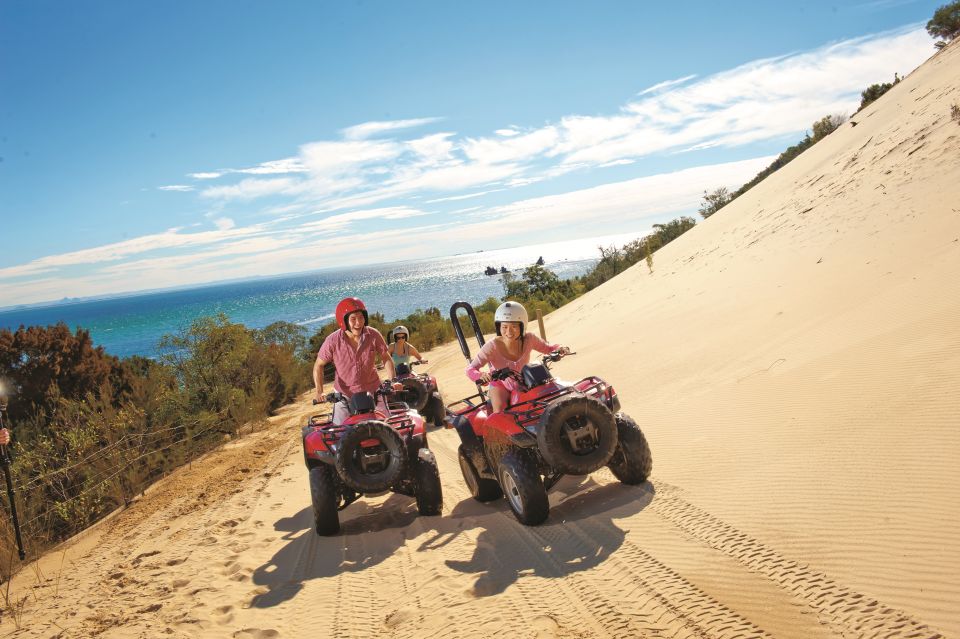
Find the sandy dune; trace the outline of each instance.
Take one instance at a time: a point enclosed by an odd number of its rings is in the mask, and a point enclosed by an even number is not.
[[[298,427],[311,411],[306,399],[272,420],[269,426],[172,475],[134,505],[17,576],[10,597],[27,597],[18,632],[5,616],[0,634],[19,637],[803,637],[960,637],[960,464],[960,124],[950,119],[950,105],[960,103],[960,43],[935,56],[853,120],[715,216],[658,253],[652,275],[644,263],[546,318],[550,337],[579,351],[554,369],[563,379],[598,373],[616,385],[626,410],[643,426],[654,453],[653,481],[639,488],[620,485],[607,470],[585,478],[565,478],[551,493],[552,517],[540,528],[521,527],[502,501],[482,505],[469,498],[457,464],[455,431],[431,433],[444,485],[445,505],[442,517],[418,518],[413,500],[399,495],[360,501],[342,512],[343,534],[321,539],[313,533]],[[428,355],[449,401],[471,392],[458,348],[452,344]]]

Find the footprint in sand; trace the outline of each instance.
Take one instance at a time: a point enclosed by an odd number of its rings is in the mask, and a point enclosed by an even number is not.
[[[131,564],[134,566],[138,566],[144,558],[151,557],[160,554],[160,550],[156,550],[152,551],[145,552],[140,554],[132,560]]]
[[[183,563],[187,560],[185,556],[182,558],[172,559],[166,562],[167,567],[168,566],[175,566]]]
[[[531,625],[536,634],[537,639],[553,639],[559,636],[560,626],[558,622],[549,616],[543,615],[535,618],[531,621]]]
[[[189,584],[191,580],[189,579],[175,579],[171,584],[172,589],[178,589],[183,587]]]
[[[221,625],[231,624],[234,618],[233,610],[233,606],[229,605],[224,605],[215,609],[215,612],[218,616],[216,622]]]
[[[267,639],[280,636],[278,631],[271,629],[247,628],[235,632],[232,636],[236,639]]]
[[[415,617],[416,612],[410,608],[402,608],[392,612],[386,616],[384,623],[387,628],[395,628]]]
[[[230,580],[238,582],[247,582],[250,578],[251,572],[248,568],[234,574],[230,578]]]

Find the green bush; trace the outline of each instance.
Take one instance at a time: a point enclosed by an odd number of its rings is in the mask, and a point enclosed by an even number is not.
[[[861,102],[857,110],[859,112],[867,106],[877,100],[894,86],[900,82],[901,78],[895,73],[894,81],[887,83],[879,83],[871,85],[861,93]]]
[[[926,26],[928,33],[933,37],[943,39],[935,44],[941,49],[948,42],[960,35],[960,0],[954,0],[954,1],[940,7],[934,12],[933,16]]]

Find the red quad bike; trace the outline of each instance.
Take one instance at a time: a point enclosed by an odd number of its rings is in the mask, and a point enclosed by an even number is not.
[[[429,374],[414,374],[411,368],[421,364],[427,364],[427,359],[420,362],[413,361],[408,364],[401,363],[396,365],[396,376],[394,380],[404,385],[404,390],[399,393],[399,398],[412,408],[417,411],[429,422],[438,427],[444,426],[447,413],[445,403],[439,390],[436,378]]]
[[[495,371],[492,376],[495,380],[514,379],[520,389],[511,393],[510,405],[502,412],[492,415],[480,382],[477,394],[451,404],[452,425],[460,434],[459,461],[465,481],[475,499],[482,502],[491,501],[504,495],[516,518],[524,525],[538,525],[550,515],[546,491],[565,475],[585,475],[607,466],[622,483],[633,485],[645,482],[652,468],[651,452],[642,431],[633,419],[620,411],[620,403],[614,388],[598,377],[587,377],[575,383],[562,382],[551,375],[549,365],[563,357],[559,352],[543,356],[541,363],[527,364],[519,374],[507,368]],[[461,300],[451,307],[450,316],[464,356],[470,361],[470,352],[457,316],[458,309],[465,309],[480,347],[484,342],[473,308]]]
[[[390,383],[386,381],[374,394],[358,393],[347,399],[338,392],[330,393],[326,397],[329,402],[347,401],[350,415],[342,425],[333,425],[331,416],[312,416],[302,430],[304,456],[308,471],[316,531],[318,535],[334,535],[340,530],[338,512],[364,495],[375,495],[390,491],[415,497],[420,515],[440,515],[442,507],[442,490],[436,459],[427,446],[427,434],[422,416],[402,403],[387,403],[387,412],[375,399],[392,395]]]

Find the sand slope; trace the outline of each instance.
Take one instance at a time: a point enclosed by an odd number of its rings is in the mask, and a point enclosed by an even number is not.
[[[960,508],[956,504],[960,443],[960,125],[950,119],[950,104],[960,104],[960,47],[956,43],[924,64],[880,100],[778,173],[656,255],[653,274],[642,264],[548,317],[548,336],[579,351],[554,369],[563,379],[598,373],[616,385],[625,408],[644,428],[655,455],[652,481],[643,487],[623,487],[606,470],[585,478],[565,478],[551,493],[552,517],[537,529],[520,526],[502,501],[482,505],[469,498],[456,461],[457,436],[452,430],[431,434],[444,482],[444,516],[419,518],[411,498],[392,496],[363,500],[342,511],[343,534],[330,539],[314,536],[298,426],[311,410],[306,400],[286,410],[267,427],[172,475],[131,508],[18,575],[10,596],[28,596],[19,633],[5,616],[0,634],[27,637],[380,637],[960,637]],[[458,348],[452,344],[428,355],[449,400],[471,393]]]

